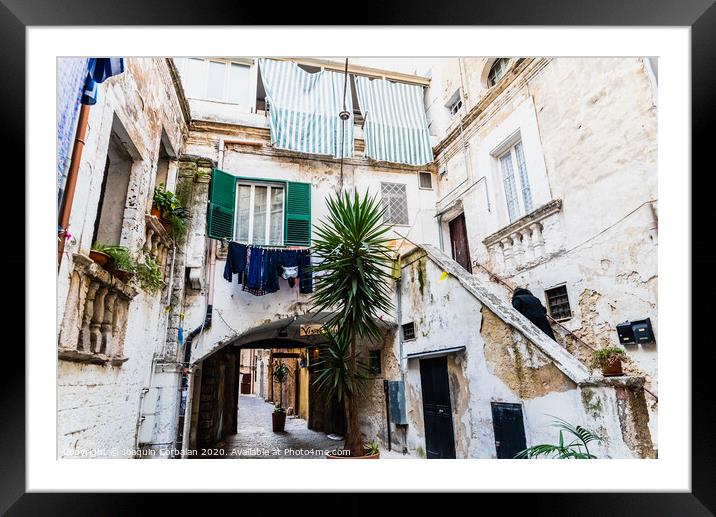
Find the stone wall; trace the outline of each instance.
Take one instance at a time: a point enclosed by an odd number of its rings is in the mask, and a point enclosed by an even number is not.
[[[154,364],[154,357],[163,350],[167,320],[167,291],[153,294],[140,290],[128,303],[121,325],[117,325],[111,311],[116,299],[98,293],[93,306],[95,317],[71,280],[90,251],[98,209],[101,185],[111,138],[119,144],[131,161],[126,195],[119,211],[121,225],[118,235],[118,243],[128,247],[133,255],[140,259],[148,253],[160,258],[167,270],[171,267],[164,241],[153,240],[151,246],[144,246],[151,236],[150,200],[163,132],[169,146],[179,153],[187,133],[187,122],[179,104],[181,94],[172,81],[167,60],[158,58],[127,58],[125,72],[99,85],[98,102],[90,110],[86,143],[80,165],[69,230],[72,237],[67,241],[58,280],[57,292],[60,357],[58,368],[58,456],[67,457],[90,453],[102,457],[132,457],[139,438],[140,410],[146,399],[153,418],[156,405],[168,404],[169,421],[175,420],[173,399],[177,396],[175,381],[160,380],[152,386],[156,368],[162,376],[162,366]],[[74,326],[80,327],[91,320],[90,329],[95,321],[106,338],[112,335],[121,351],[120,361],[109,360],[97,364],[98,357],[87,357],[86,353],[68,354],[78,343],[67,339]],[[163,429],[167,424],[150,417],[153,426]],[[111,294],[115,280],[102,280]],[[102,305],[105,312],[104,318],[97,312]]]
[[[439,209],[445,209],[442,227],[445,251],[450,243],[447,221],[464,211],[471,258],[514,286],[528,287],[547,306],[545,290],[565,283],[573,316],[561,323],[593,346],[618,345],[617,323],[650,317],[658,343],[657,280],[657,112],[652,97],[652,84],[642,58],[569,58],[513,60],[510,72],[491,89],[483,81],[488,59],[447,60],[436,71],[427,97],[437,111],[446,109],[440,104],[462,83],[469,92],[461,116],[450,119],[438,114],[445,136],[436,149],[436,159],[448,169],[439,179]],[[552,207],[511,230],[498,158],[502,145],[517,136],[522,140],[534,207]],[[657,344],[628,345],[629,371],[646,377],[648,390],[658,393]],[[647,394],[652,437],[657,437],[655,399]],[[477,267],[472,269],[488,282],[490,277]],[[510,292],[495,285],[495,291],[508,298]]]
[[[493,296],[459,266],[443,255],[439,264],[433,260],[436,250],[428,257],[418,251],[404,258],[401,290],[403,323],[414,321],[416,338],[403,344],[404,355],[460,347],[465,347],[462,351],[448,353],[448,375],[457,458],[495,458],[496,454],[491,408],[493,402],[515,403],[522,405],[527,446],[543,443],[556,443],[557,432],[551,426],[553,417],[559,417],[574,425],[581,425],[601,434],[606,440],[594,448],[596,456],[614,458],[654,457],[643,390],[639,387],[644,378],[631,377],[612,380],[590,377],[586,368],[543,334],[535,334],[531,325],[508,304]],[[419,359],[407,359],[405,372],[408,415],[407,448],[411,455],[425,455],[425,436]]]

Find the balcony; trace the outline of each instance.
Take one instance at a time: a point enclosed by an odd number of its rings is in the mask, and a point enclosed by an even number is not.
[[[59,339],[58,356],[60,360],[85,363],[119,366],[127,360],[123,355],[123,346],[129,303],[137,293],[134,287],[127,285],[103,269],[88,257],[76,252],[73,256],[73,268],[63,324]]]
[[[145,256],[150,256],[159,266],[162,271],[167,272],[166,263],[169,251],[172,246],[172,241],[163,225],[161,223],[158,217],[146,213],[145,218],[145,240],[142,250]]]
[[[554,232],[554,228],[558,223],[558,216],[561,211],[562,203],[561,199],[555,199],[489,236],[482,241],[488,251],[490,267],[495,273],[504,275],[515,273],[533,266],[545,261],[553,250],[551,244],[555,244],[558,239],[548,239],[546,244],[546,236]]]

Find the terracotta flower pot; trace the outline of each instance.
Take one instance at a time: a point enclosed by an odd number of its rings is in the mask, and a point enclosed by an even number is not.
[[[605,363],[602,367],[602,375],[606,377],[609,376],[619,376],[623,375],[622,362],[620,358],[616,358],[609,362]]]
[[[151,210],[151,215],[159,218],[160,216],[161,218],[161,213],[159,209],[155,207],[152,207]]]
[[[286,412],[273,412],[272,415],[272,426],[273,432],[284,432],[285,426],[286,416]]]
[[[104,267],[110,257],[105,253],[100,251],[92,250],[90,252],[90,258],[101,267]]]

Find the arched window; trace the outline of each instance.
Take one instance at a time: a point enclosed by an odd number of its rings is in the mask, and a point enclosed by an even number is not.
[[[488,86],[491,87],[495,85],[500,79],[504,74],[508,67],[509,58],[498,58],[492,64],[488,74]]]

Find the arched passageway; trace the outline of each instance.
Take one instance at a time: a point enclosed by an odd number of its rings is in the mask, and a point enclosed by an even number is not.
[[[342,405],[316,389],[318,349],[323,345],[315,335],[288,337],[273,337],[249,341],[251,333],[215,351],[197,363],[193,369],[190,408],[189,450],[191,457],[259,458],[297,457],[301,458],[322,457],[325,451],[340,448],[343,444],[342,436],[345,429],[345,421]],[[275,433],[272,428],[272,413],[278,404],[286,409],[285,431]],[[278,362],[285,364],[288,370],[287,381],[279,385],[271,375]],[[278,334],[289,333],[282,330]]]

